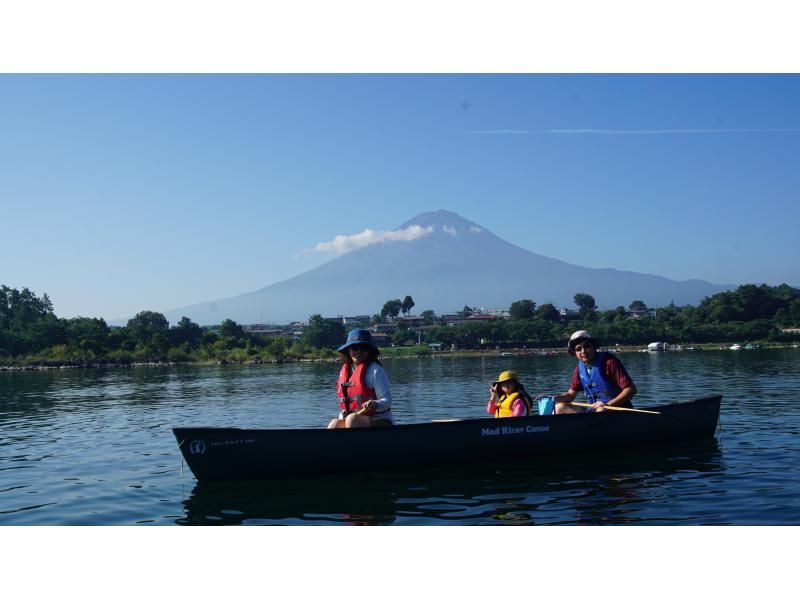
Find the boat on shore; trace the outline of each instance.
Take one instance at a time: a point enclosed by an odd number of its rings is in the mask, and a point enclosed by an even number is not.
[[[648,408],[658,414],[630,411],[513,418],[479,418],[396,425],[389,427],[352,429],[249,429],[218,427],[175,427],[173,431],[184,459],[198,481],[261,479],[432,467],[446,465],[534,458],[557,454],[588,453],[600,450],[656,445],[713,436],[718,423],[721,394]]]

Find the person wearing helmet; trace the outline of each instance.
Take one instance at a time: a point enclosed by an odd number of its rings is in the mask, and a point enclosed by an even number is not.
[[[365,329],[354,329],[348,334],[346,342],[338,349],[342,363],[337,384],[337,392],[340,410],[339,416],[329,423],[328,428],[346,428],[384,426],[393,424],[391,409],[392,399],[390,391],[388,375],[380,363],[380,351],[372,340],[371,333]]]
[[[604,411],[605,405],[632,408],[631,398],[638,392],[636,386],[620,360],[615,356],[606,352],[598,352],[601,343],[586,330],[579,330],[571,335],[567,347],[568,353],[578,359],[570,387],[566,392],[555,396],[556,406],[556,414],[564,414],[585,412],[585,408],[581,408],[571,405],[578,392],[583,391],[595,412]]]
[[[521,384],[515,372],[508,370],[501,373],[496,381],[490,386],[490,397],[487,407],[487,413],[492,414],[496,417],[517,417],[530,415],[532,402],[530,397]]]

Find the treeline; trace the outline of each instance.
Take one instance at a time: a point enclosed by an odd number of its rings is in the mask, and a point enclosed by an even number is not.
[[[3,285],[0,289],[0,365],[49,365],[126,364],[148,362],[184,362],[277,360],[332,357],[336,354],[331,347],[340,344],[345,334],[342,325],[332,325],[319,316],[312,317],[300,340],[285,337],[267,338],[246,332],[241,325],[229,319],[214,327],[202,327],[184,316],[175,326],[170,326],[163,314],[151,311],[141,311],[123,327],[111,327],[101,318],[80,317],[67,319],[55,317],[52,303],[47,294],[40,297],[26,288],[20,291]]]
[[[573,331],[587,328],[607,346],[619,345],[644,345],[656,341],[679,344],[729,342],[790,342],[799,336],[781,331],[790,328],[800,328],[800,290],[785,284],[777,286],[745,284],[732,291],[720,293],[703,299],[698,306],[648,308],[642,300],[635,300],[627,308],[619,306],[612,310],[598,311],[593,296],[583,293],[576,294],[574,300],[578,308],[576,316],[562,317],[549,303],[538,307],[532,300],[521,300],[511,305],[509,320],[491,320],[432,329],[427,337],[428,341],[455,345],[460,348],[474,349],[487,346],[514,347],[550,347],[562,345]]]
[[[475,320],[447,326],[431,309],[422,312],[425,326],[421,329],[412,328],[397,315],[410,312],[414,299],[391,300],[374,319],[394,323],[388,339],[391,344],[440,343],[462,349],[477,349],[491,347],[560,347],[575,329],[587,328],[607,345],[643,345],[657,340],[671,343],[752,342],[789,342],[798,338],[781,330],[800,327],[800,290],[784,284],[775,286],[749,284],[703,299],[698,306],[669,306],[651,310],[640,299],[608,311],[597,310],[594,298],[586,293],[575,294],[576,313],[562,316],[552,304],[537,305],[532,299],[522,299],[509,306],[510,319]],[[0,365],[36,365],[125,364],[154,361],[188,362],[193,361],[278,361],[290,359],[335,357],[335,350],[347,333],[342,324],[313,314],[299,338],[284,337],[270,338],[246,332],[241,325],[229,319],[214,327],[202,327],[185,317],[172,327],[160,312],[141,311],[123,327],[111,327],[101,318],[57,318],[47,293],[40,297],[26,288],[20,291],[2,285],[0,289]],[[466,305],[459,315],[466,319],[476,311]]]

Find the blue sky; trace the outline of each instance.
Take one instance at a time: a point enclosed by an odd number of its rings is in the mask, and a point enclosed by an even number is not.
[[[528,250],[576,264],[658,274],[679,280],[698,278],[717,283],[786,282],[799,287],[800,75],[503,75],[0,75],[0,253],[0,284],[49,294],[59,316],[126,317],[144,309],[162,310],[251,291],[298,274],[336,256],[314,248],[341,235],[390,230],[423,211],[449,209]]]

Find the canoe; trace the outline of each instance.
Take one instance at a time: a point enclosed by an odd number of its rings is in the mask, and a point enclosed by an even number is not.
[[[529,459],[542,456],[655,445],[713,436],[718,423],[721,394],[647,408],[660,414],[613,412],[494,419],[480,418],[357,429],[249,429],[218,427],[175,427],[173,431],[185,460],[195,477],[200,481],[215,480],[261,479],[414,468],[515,459]]]

